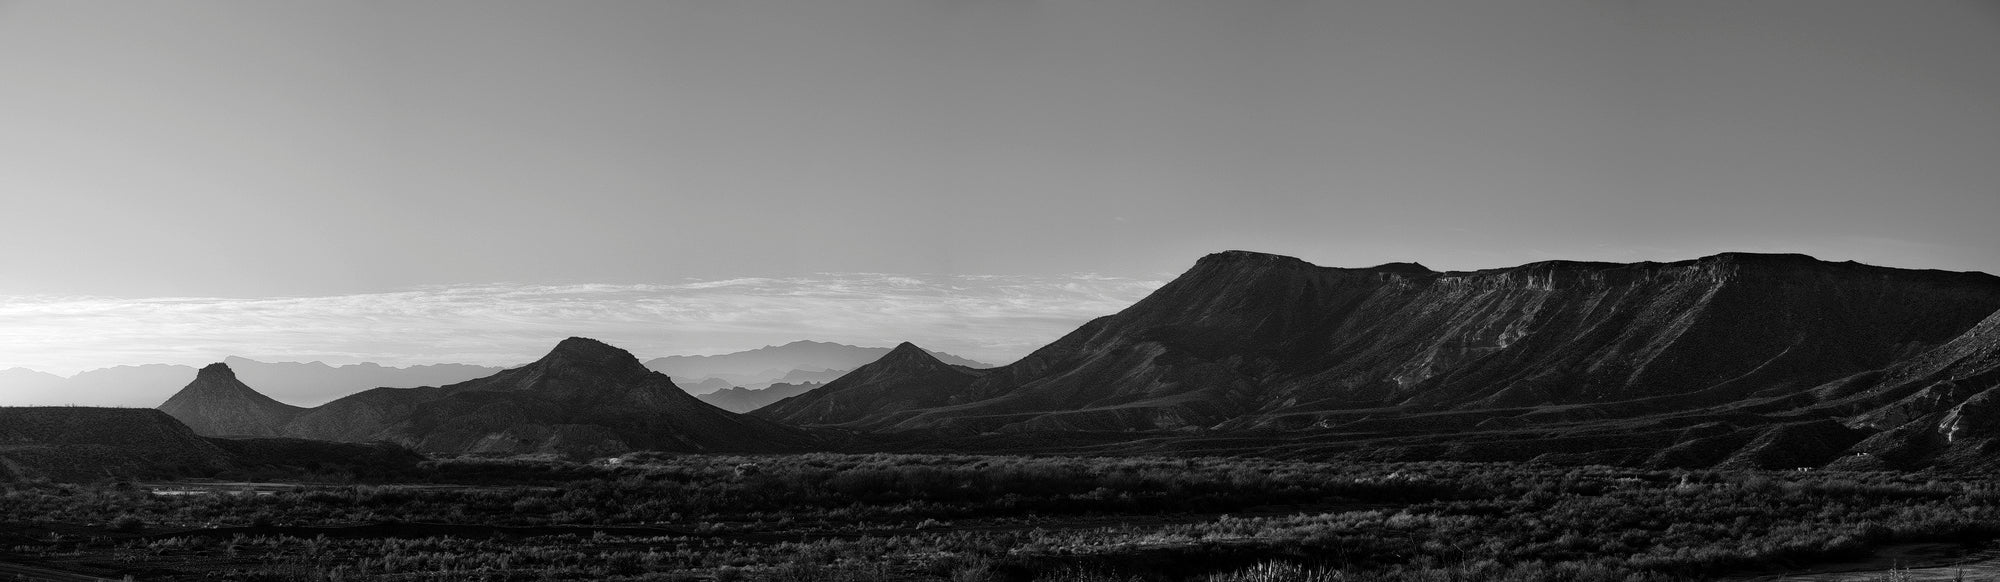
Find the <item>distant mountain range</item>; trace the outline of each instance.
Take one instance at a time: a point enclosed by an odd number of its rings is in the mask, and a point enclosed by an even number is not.
[[[219,365],[209,367],[163,408],[204,434],[274,435],[353,442],[384,440],[427,452],[595,456],[635,450],[758,452],[812,450],[1042,453],[1244,454],[1366,460],[1524,461],[1671,468],[1789,468],[1910,469],[1926,467],[2000,468],[2000,276],[1830,263],[1799,255],[1725,254],[1680,262],[1620,264],[1557,261],[1471,272],[1436,272],[1408,262],[1356,269],[1319,267],[1291,257],[1234,251],[1203,257],[1188,272],[1120,313],[1101,317],[1012,364],[991,369],[960,365],[906,342],[822,386],[779,384],[783,390],[726,389],[697,399],[623,350],[582,338],[567,339],[537,363],[442,387],[371,390],[306,410],[263,398]]]
[[[672,356],[650,360],[648,367],[665,372],[672,368],[702,372],[692,376],[669,373],[688,393],[704,394],[732,387],[759,389],[778,383],[826,383],[889,352],[891,348],[872,348],[825,342],[802,341],[716,356]],[[372,388],[438,386],[492,375],[506,368],[452,363],[393,367],[367,362],[334,366],[320,362],[264,362],[230,355],[223,360],[243,382],[279,401],[295,405],[313,406]],[[24,405],[124,405],[136,402],[155,402],[198,376],[194,366],[163,364],[117,366],[86,371],[68,377],[22,368],[0,369],[0,402]],[[975,367],[991,366],[947,354],[938,354],[944,360]]]
[[[202,433],[210,435],[271,435],[343,442],[385,441],[430,453],[553,454],[577,457],[615,454],[633,450],[767,452],[808,449],[811,441],[802,431],[758,419],[740,416],[706,404],[678,388],[667,376],[648,370],[627,351],[585,338],[569,338],[536,362],[485,377],[437,387],[376,388],[308,409],[286,407],[260,395],[233,377],[227,365],[215,364],[160,408]]]
[[[1325,268],[1289,257],[1237,251],[1206,256],[1185,274],[1124,311],[1098,319],[1007,367],[961,373],[905,354],[897,367],[860,373],[754,412],[771,420],[889,433],[930,434],[918,444],[934,450],[975,447],[1025,451],[1087,451],[1102,439],[1061,437],[1112,431],[1133,434],[1115,450],[1205,450],[1388,459],[1526,460],[1654,466],[1918,466],[1933,462],[1968,463],[1980,447],[2000,448],[2000,388],[2000,276],[1828,263],[1800,255],[1725,254],[1674,263],[1611,264],[1556,261],[1474,272],[1436,272],[1408,262],[1361,269]]]
[[[273,398],[303,405],[314,405],[370,388],[442,385],[490,375],[504,368],[461,364],[443,364],[391,367],[368,363],[334,366],[319,362],[263,362],[232,356],[223,360],[244,382],[260,387]],[[156,402],[175,387],[186,385],[199,375],[193,366],[157,364],[110,367],[86,371],[67,378],[23,368],[0,370],[0,391],[9,403],[52,405],[114,405],[132,402]]]
[[[712,356],[668,356],[645,361],[647,368],[667,374],[695,394],[704,394],[728,386],[760,388],[776,383],[828,382],[849,371],[887,355],[892,348],[873,348],[826,342],[797,341],[787,344]],[[987,368],[991,365],[943,353],[933,355],[949,363],[976,368]]]
[[[745,413],[763,407],[780,400],[820,388],[822,384],[814,382],[806,382],[801,384],[775,383],[763,388],[745,388],[733,387],[697,395],[698,399],[734,413]]]

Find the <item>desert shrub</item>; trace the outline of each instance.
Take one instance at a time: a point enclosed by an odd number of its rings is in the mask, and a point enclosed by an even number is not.
[[[145,521],[139,517],[134,515],[127,514],[121,515],[111,520],[108,524],[108,529],[115,532],[132,533],[143,531],[147,525]]]

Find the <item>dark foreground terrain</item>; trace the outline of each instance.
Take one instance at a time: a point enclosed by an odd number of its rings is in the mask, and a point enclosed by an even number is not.
[[[1658,470],[1463,463],[1325,463],[1226,458],[1107,458],[817,453],[800,455],[627,457],[617,464],[463,458],[428,461],[408,483],[16,482],[0,486],[0,564],[145,580],[1157,580],[1653,580],[1739,578],[1840,568],[1887,568],[1870,558],[1890,555],[1909,567],[1951,562],[2000,535],[2000,482],[1944,474]]]

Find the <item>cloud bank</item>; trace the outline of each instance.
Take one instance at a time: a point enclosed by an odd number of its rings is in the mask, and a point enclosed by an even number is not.
[[[594,284],[562,285],[491,284],[426,287],[393,292],[311,297],[219,298],[0,297],[0,368],[21,367],[62,374],[122,364],[161,363],[197,365],[235,355],[266,361],[323,361],[334,365],[367,361],[397,366],[446,362],[505,366],[533,360],[565,336],[588,336],[624,347],[643,359],[667,355],[724,353],[805,339],[877,346],[910,340],[931,349],[998,364],[1009,362],[1096,317],[1119,311],[1160,286],[1163,281],[1097,276],[913,276],[864,273],[626,285]]]

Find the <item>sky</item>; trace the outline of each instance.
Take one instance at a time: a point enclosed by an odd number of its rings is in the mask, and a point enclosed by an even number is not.
[[[263,361],[320,361],[335,365],[368,362],[397,366],[434,363],[516,366],[537,358],[566,336],[594,337],[647,359],[669,355],[726,353],[809,338],[834,338],[856,345],[887,347],[904,341],[989,363],[1006,363],[1077,327],[1081,322],[1125,308],[1164,282],[1088,275],[917,277],[875,274],[843,274],[780,278],[752,278],[672,284],[484,285],[433,286],[393,292],[325,296],[260,298],[182,297],[126,299],[103,297],[18,297],[0,306],[0,354],[39,354],[37,365],[13,364],[0,358],[0,370],[17,366],[63,375],[100,367],[105,353],[120,353],[123,363],[207,363],[233,355]]]
[[[263,359],[365,358],[404,364],[465,357],[518,363],[565,335],[607,335],[643,356],[732,351],[800,339],[876,344],[927,337],[945,351],[1001,363],[1142,295],[1207,253],[1237,248],[1291,255],[1332,267],[1415,261],[1439,270],[1503,267],[1541,260],[1679,260],[1727,251],[1792,252],[1899,267],[2000,272],[2000,16],[2000,2],[1762,1],[839,0],[692,2],[117,2],[0,0],[0,367],[71,369],[238,354]],[[865,287],[900,276],[932,291],[829,299],[806,292],[817,281]],[[605,310],[566,320],[565,300]]]

